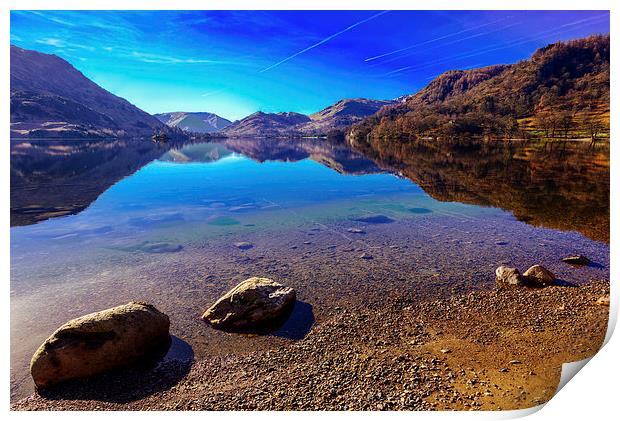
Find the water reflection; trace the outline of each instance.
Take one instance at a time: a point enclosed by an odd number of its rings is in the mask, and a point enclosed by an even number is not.
[[[381,168],[397,173],[419,185],[433,198],[442,201],[451,201],[500,208],[512,212],[516,218],[531,225],[568,231],[577,231],[595,240],[609,242],[609,200],[610,190],[609,167],[609,145],[577,141],[549,142],[502,142],[460,141],[454,144],[422,140],[404,143],[372,140],[372,143],[355,143],[354,147],[376,161]]]
[[[600,241],[609,242],[609,147],[604,144],[596,145],[575,141],[542,144],[538,143],[461,141],[457,144],[441,143],[423,140],[405,143],[376,141],[349,146],[315,139],[284,140],[280,139],[229,139],[220,143],[178,144],[159,144],[148,141],[123,140],[107,141],[11,142],[11,225],[27,225],[51,218],[80,212],[111,186],[153,160],[174,163],[208,163],[232,158],[240,154],[261,163],[269,161],[292,162],[310,159],[343,174],[370,174],[386,171],[398,174],[421,186],[431,197],[438,200],[497,207],[512,212],[519,220],[534,225],[563,230],[573,230]],[[182,216],[177,213],[130,221],[138,228],[172,221]],[[233,210],[240,212],[249,210],[254,205],[241,203]],[[411,208],[410,212],[418,214],[429,213],[429,208]]]

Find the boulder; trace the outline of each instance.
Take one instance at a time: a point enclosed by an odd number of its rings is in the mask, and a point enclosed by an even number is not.
[[[67,380],[92,376],[117,368],[140,362],[165,353],[170,344],[169,326],[170,324],[168,316],[160,312],[153,305],[137,302],[130,303],[77,318],[66,323],[56,330],[39,348],[32,357],[30,371],[37,388],[45,388]]]
[[[516,268],[512,268],[503,266],[501,266],[496,269],[496,283],[498,287],[502,288],[524,286],[524,279]]]
[[[539,286],[543,286],[552,285],[556,278],[554,274],[547,269],[540,265],[533,265],[528,269],[524,272],[523,276],[530,282],[535,285]]]
[[[202,319],[215,328],[226,330],[243,330],[255,328],[282,317],[292,306],[296,298],[295,292],[292,288],[284,286],[270,279],[253,277],[242,282],[224,295],[203,314]]]
[[[589,264],[590,260],[586,257],[581,255],[574,255],[572,256],[568,256],[562,259],[563,262],[574,265],[580,265],[584,266]]]

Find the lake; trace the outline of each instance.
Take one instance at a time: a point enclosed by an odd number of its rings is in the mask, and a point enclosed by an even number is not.
[[[147,301],[170,316],[174,342],[167,358],[185,359],[266,349],[302,339],[311,328],[340,309],[378,306],[406,290],[417,289],[430,299],[494,286],[494,269],[502,263],[523,269],[541,262],[567,284],[581,284],[593,279],[609,280],[609,146],[571,141],[550,144],[467,142],[439,147],[432,142],[347,144],[317,139],[223,139],[218,143],[156,144],[149,140],[11,141],[11,395],[13,400],[33,392],[27,368],[31,356],[43,340],[68,319],[135,300]],[[290,319],[275,331],[259,335],[237,335],[210,329],[199,317],[210,304],[237,283],[251,276],[268,277],[296,288],[299,300]],[[559,261],[563,256],[579,253],[588,256],[594,263],[578,270]]]

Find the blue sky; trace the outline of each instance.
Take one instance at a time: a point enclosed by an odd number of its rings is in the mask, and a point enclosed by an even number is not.
[[[387,99],[417,91],[442,72],[452,69],[464,69],[500,63],[511,63],[527,58],[535,49],[552,42],[609,32],[609,13],[604,11],[70,11],[11,11],[11,43],[21,47],[59,55],[101,86],[151,113],[171,111],[209,111],[234,120],[259,110],[267,112],[290,111],[313,113],[343,98],[361,97]]]

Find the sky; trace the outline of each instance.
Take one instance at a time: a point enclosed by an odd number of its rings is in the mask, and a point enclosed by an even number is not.
[[[605,11],[11,11],[11,43],[20,47],[58,55],[66,60],[99,85],[150,113],[178,111],[209,111],[234,121],[257,111],[270,112],[291,111],[310,114],[345,98],[391,99],[418,91],[444,71],[516,62],[528,58],[536,49],[553,42],[609,32],[609,12]]]

